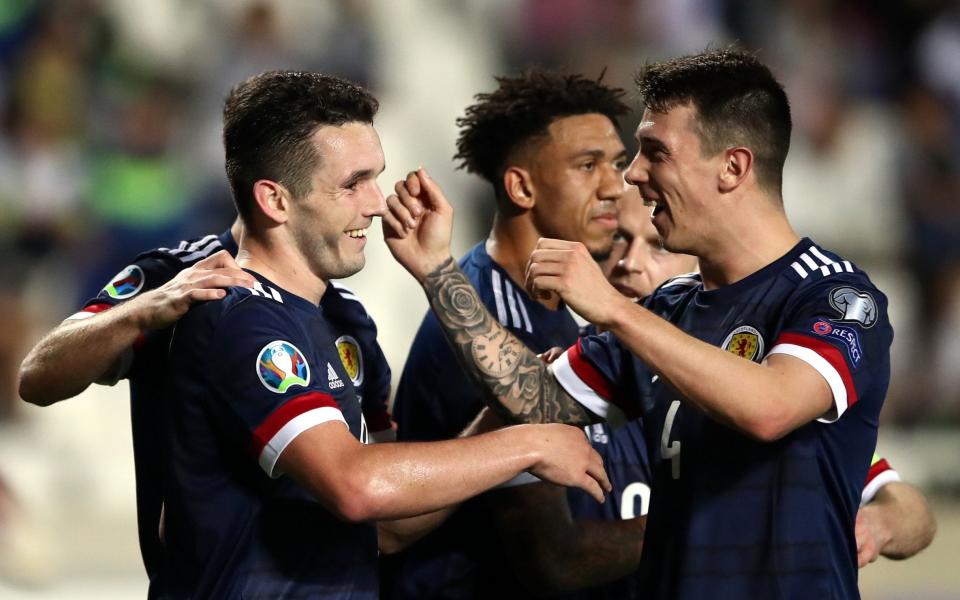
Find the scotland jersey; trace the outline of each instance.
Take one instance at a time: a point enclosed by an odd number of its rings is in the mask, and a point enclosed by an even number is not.
[[[443,525],[407,550],[395,556],[384,557],[383,596],[393,598],[473,598],[515,592],[520,584],[507,576],[509,569],[502,561],[503,554],[489,516],[478,499],[466,503]],[[460,366],[435,316],[428,311],[414,340],[398,387],[393,410],[400,440],[436,440],[456,437],[477,414],[483,405],[481,393]],[[578,335],[577,325],[566,309],[551,310],[529,297],[488,254],[482,242],[472,248],[460,261],[460,266],[478,292],[480,299],[498,320],[536,353],[555,346],[567,347]]]
[[[612,403],[642,412],[653,472],[653,490],[640,573],[646,598],[858,598],[854,519],[876,441],[878,417],[889,379],[889,348],[893,334],[886,315],[886,299],[861,270],[805,239],[782,258],[733,285],[705,292],[697,275],[670,280],[645,302],[648,308],[697,338],[753,361],[778,353],[792,355],[813,367],[829,384],[834,401],[831,412],[771,443],[759,442],[714,421],[653,374],[610,334],[585,338],[553,364],[555,377],[572,395],[597,414],[604,415]]]
[[[108,383],[114,383],[121,377],[129,378],[136,485],[138,528],[141,551],[148,575],[153,577],[160,551],[158,532],[162,504],[160,463],[162,443],[160,428],[166,361],[171,329],[145,333],[123,357],[121,370]],[[377,340],[376,326],[357,297],[350,290],[332,281],[320,303],[324,315],[334,331],[336,344],[345,369],[362,400],[363,413],[372,440],[389,440],[393,435],[387,405],[390,389],[391,372]],[[229,230],[218,235],[210,235],[180,243],[174,248],[161,248],[141,254],[70,319],[88,318],[163,285],[183,270],[221,250],[237,255],[237,245]]]
[[[358,440],[366,436],[360,404],[336,346],[335,333],[315,304],[281,289],[256,273],[257,282],[252,289],[231,288],[223,300],[197,304],[175,327],[169,351],[170,378],[165,407],[168,450],[165,461],[163,564],[151,583],[150,598],[376,598],[377,548],[375,527],[368,523],[347,523],[338,519],[297,483],[277,470],[277,461],[286,446],[305,430],[330,421],[342,422]]]

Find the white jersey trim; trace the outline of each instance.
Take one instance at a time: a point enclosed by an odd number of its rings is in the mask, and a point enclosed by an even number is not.
[[[872,479],[864,488],[861,497],[860,505],[861,507],[873,500],[880,489],[887,484],[896,481],[902,481],[899,473],[891,468],[882,472]]]
[[[611,404],[598,394],[578,376],[570,364],[568,356],[570,351],[566,351],[555,361],[548,368],[552,373],[559,384],[578,402],[597,416],[607,420]]]
[[[491,281],[494,295],[498,321],[504,325],[508,325],[506,310],[503,298],[503,293],[501,285],[501,278],[499,272],[495,269],[491,271]]]
[[[847,393],[841,376],[829,362],[814,351],[808,348],[793,344],[777,344],[769,352],[767,357],[776,354],[782,354],[789,355],[804,361],[816,370],[827,382],[832,392],[835,406],[823,416],[817,419],[820,423],[831,423],[837,421],[847,408]]]
[[[276,470],[276,463],[285,448],[300,434],[313,426],[332,421],[341,421],[346,427],[347,425],[341,411],[337,408],[329,406],[323,406],[301,413],[286,423],[264,446],[258,459],[259,464],[266,474],[272,478],[279,478],[283,473]]]

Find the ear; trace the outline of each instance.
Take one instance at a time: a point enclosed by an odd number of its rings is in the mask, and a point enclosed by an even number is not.
[[[266,179],[261,179],[253,183],[253,193],[254,199],[261,213],[276,224],[285,223],[289,216],[290,201],[288,190],[282,185],[274,181]]]
[[[719,191],[726,193],[733,191],[743,183],[752,171],[753,157],[751,150],[745,147],[737,147],[724,150],[724,159],[721,169],[719,183]]]
[[[535,204],[533,191],[532,179],[528,171],[522,167],[512,166],[506,169],[503,176],[503,183],[507,196],[514,205],[524,209],[531,209]]]

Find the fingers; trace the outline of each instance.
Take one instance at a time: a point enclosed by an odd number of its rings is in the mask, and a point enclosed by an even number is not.
[[[215,272],[210,272],[192,281],[191,285],[198,289],[207,289],[233,287],[247,287],[252,286],[255,280],[251,277],[241,277],[235,274],[230,274]]]
[[[419,183],[426,192],[427,199],[429,203],[429,208],[442,213],[453,210],[438,184],[429,175],[422,166],[416,173],[419,179]]]
[[[219,288],[199,288],[188,291],[186,296],[190,303],[223,299],[226,295],[226,290]]]
[[[383,234],[385,239],[401,239],[405,238],[408,231],[406,228],[393,213],[391,208],[382,217],[382,226]],[[396,198],[395,195],[390,195],[386,200],[389,209],[391,202]]]
[[[239,266],[227,250],[222,250],[196,263],[193,267],[201,269],[211,269],[228,267],[240,270]]]
[[[604,493],[597,481],[590,477],[585,476],[578,486],[586,492],[599,503],[602,504],[605,500]]]
[[[392,194],[386,200],[389,211],[384,218],[386,219],[387,215],[392,218],[391,222],[395,225],[395,229],[403,237],[411,230],[416,229],[419,220],[413,215],[407,205],[400,199],[399,194]],[[398,183],[396,188],[403,189],[402,183]]]
[[[600,486],[604,491],[608,492],[612,491],[612,486],[604,467],[602,458],[596,450],[591,447],[591,459],[588,465],[587,471],[590,476],[597,481]]]
[[[578,247],[582,247],[583,243],[550,238],[540,238],[537,243],[535,251],[542,250],[573,250]]]

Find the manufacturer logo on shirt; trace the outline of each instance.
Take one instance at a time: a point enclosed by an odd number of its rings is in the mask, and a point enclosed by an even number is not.
[[[764,346],[763,338],[758,330],[751,326],[744,325],[736,328],[727,336],[722,345],[725,350],[751,361],[762,357]]]
[[[829,323],[823,320],[817,320],[812,326],[812,331],[817,335],[840,342],[847,353],[852,363],[854,368],[858,367],[863,357],[863,353],[857,331],[852,328]]]
[[[260,380],[268,390],[277,393],[284,393],[290,388],[296,386],[308,387],[310,379],[310,372],[308,363],[301,351],[288,341],[276,340],[268,344],[262,348],[257,358],[257,373]]]
[[[338,338],[335,343],[342,364],[347,374],[355,386],[359,386],[362,383],[364,374],[363,369],[363,361],[359,344],[353,337],[344,335]]]
[[[328,388],[332,390],[339,389],[344,387],[344,383],[339,377],[332,365],[328,361],[327,366]]]
[[[829,294],[829,301],[832,307],[842,315],[839,321],[858,322],[866,328],[871,328],[877,321],[877,305],[871,294],[863,292],[851,287],[839,287],[833,289]]]
[[[135,295],[142,289],[145,279],[142,269],[136,265],[129,265],[116,275],[102,290],[109,296],[114,299],[121,300],[129,298]]]

